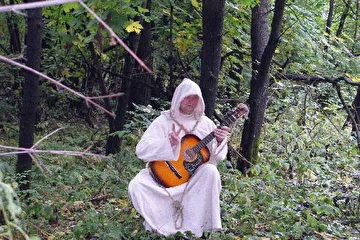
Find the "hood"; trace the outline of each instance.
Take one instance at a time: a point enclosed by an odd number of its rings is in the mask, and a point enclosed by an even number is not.
[[[171,115],[176,119],[180,116],[180,109],[179,111],[181,101],[186,97],[190,95],[198,95],[199,97],[199,101],[194,111],[194,115],[197,120],[198,120],[204,115],[205,107],[204,101],[203,98],[200,87],[194,82],[188,78],[184,78],[180,85],[176,88],[172,99],[170,111]]]

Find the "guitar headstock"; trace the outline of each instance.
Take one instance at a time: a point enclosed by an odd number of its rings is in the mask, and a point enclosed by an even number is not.
[[[243,117],[247,118],[248,116],[249,110],[248,106],[243,103],[241,103],[236,106],[236,107],[233,111],[233,113],[237,118],[245,116]]]
[[[222,125],[227,126],[231,126],[229,125],[236,121],[237,118],[243,117],[247,118],[249,111],[249,110],[246,104],[241,103],[237,105],[236,108],[226,114],[224,119]]]

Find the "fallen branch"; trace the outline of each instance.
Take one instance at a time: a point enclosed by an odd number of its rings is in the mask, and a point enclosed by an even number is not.
[[[308,76],[304,75],[288,74],[276,73],[274,77],[274,78],[287,80],[298,81],[302,82],[306,84],[312,85],[314,84],[323,82],[324,83],[328,83],[335,84],[341,81],[345,81],[348,84],[355,86],[360,86],[360,82],[355,82],[345,76],[341,76],[336,78],[332,78],[320,76]]]
[[[19,154],[40,154],[38,153],[45,154],[53,154],[60,155],[79,156],[81,157],[90,156],[102,158],[112,158],[104,155],[88,153],[83,151],[82,152],[78,151],[57,150],[43,150],[28,148],[23,148],[10,146],[0,145],[0,148],[7,149],[16,150],[11,152],[6,152],[0,153],[0,156],[7,156]]]

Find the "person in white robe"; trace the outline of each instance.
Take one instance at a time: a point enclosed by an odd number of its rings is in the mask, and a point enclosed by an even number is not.
[[[199,167],[191,177],[189,181],[178,186],[165,188],[155,181],[150,172],[149,168],[142,169],[129,183],[128,190],[133,205],[144,219],[145,230],[153,231],[166,236],[181,232],[191,231],[197,237],[201,237],[204,231],[216,231],[222,228],[220,213],[220,202],[221,180],[216,165],[218,161],[225,159],[228,150],[227,143],[227,137],[229,128],[225,126],[217,128],[213,121],[204,115],[205,104],[199,86],[191,80],[185,78],[176,89],[173,96],[170,109],[162,112],[150,125],[143,135],[136,147],[136,155],[145,162],[149,162],[157,160],[176,161],[179,157],[181,138],[186,134],[193,134],[202,139],[210,133],[214,131],[215,138],[207,144],[210,154],[209,161]]]

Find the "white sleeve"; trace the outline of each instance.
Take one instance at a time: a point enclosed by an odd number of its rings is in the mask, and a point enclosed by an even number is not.
[[[225,159],[228,151],[228,143],[227,145],[228,138],[224,139],[220,145],[217,144],[216,140],[213,140],[212,143],[212,153],[209,161],[212,163],[216,163],[217,162]]]
[[[170,130],[168,121],[162,116],[160,116],[153,121],[148,128],[144,133],[136,147],[136,155],[145,162],[149,162],[159,160],[163,160],[168,161],[177,160],[180,152],[180,144],[177,146],[171,147],[169,136]]]
[[[219,161],[224,160],[226,157],[228,150],[228,146],[227,141],[228,143],[228,138],[226,138],[220,143],[222,144],[218,144],[215,138],[208,144],[208,146],[210,153],[210,157],[209,162],[215,164]],[[209,122],[207,122],[209,123],[212,132],[216,127],[216,126],[213,121]]]

